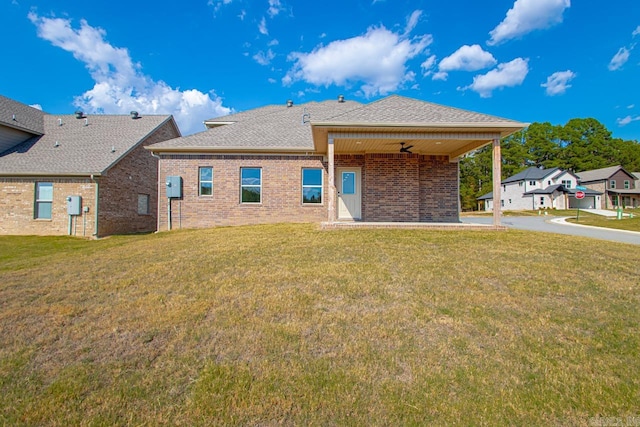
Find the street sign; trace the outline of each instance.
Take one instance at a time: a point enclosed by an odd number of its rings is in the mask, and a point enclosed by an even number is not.
[[[583,191],[576,191],[575,195],[576,199],[583,199],[585,196],[585,192]]]
[[[587,188],[583,186],[576,186],[576,188],[575,186],[576,190],[585,191]]]

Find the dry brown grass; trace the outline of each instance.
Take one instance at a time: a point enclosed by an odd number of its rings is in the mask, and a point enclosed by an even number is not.
[[[47,425],[214,425],[399,425],[505,425],[586,425],[598,416],[635,417],[640,411],[639,303],[640,247],[563,236],[511,231],[498,233],[403,230],[318,231],[313,225],[276,225],[187,231],[84,241],[62,238],[0,238],[0,422],[4,424]]]

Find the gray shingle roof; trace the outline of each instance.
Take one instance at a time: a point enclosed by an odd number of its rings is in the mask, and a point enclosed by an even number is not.
[[[417,125],[462,124],[496,125],[514,129],[524,127],[523,123],[399,96],[393,95],[368,104],[351,101],[340,102],[334,101],[314,102],[288,107],[284,105],[271,105],[252,110],[208,120],[207,123],[233,123],[215,127],[202,132],[152,145],[153,151],[170,150],[198,150],[203,149],[222,150],[238,149],[275,150],[313,150],[314,146],[311,125],[341,124],[378,125],[413,124]],[[303,114],[307,114],[308,123],[302,124]]]
[[[44,133],[43,120],[45,113],[37,109],[11,99],[0,95],[0,125],[8,126],[17,129],[33,134],[40,135]]]
[[[422,124],[477,123],[501,123],[517,125],[522,123],[511,120],[441,105],[396,95],[392,95],[361,107],[329,118],[330,121],[364,124],[385,124],[402,123],[407,124],[411,123]]]
[[[502,181],[503,184],[514,182],[530,180],[538,180],[542,179],[555,172],[559,170],[558,168],[545,169],[541,169],[537,167],[530,167]]]
[[[160,126],[173,118],[169,115],[142,115],[136,120],[124,115],[91,115],[79,120],[73,115],[52,115],[44,114],[43,119],[44,135],[34,137],[2,154],[0,158],[0,175],[8,176],[15,175],[79,175],[102,174]]]
[[[158,143],[152,146],[154,150],[164,148],[183,149],[205,148],[230,149],[236,148],[309,150],[314,149],[311,127],[308,121],[315,121],[324,120],[342,112],[354,109],[363,104],[349,100],[342,103],[335,101],[325,101],[323,102],[311,102],[290,107],[274,105],[218,118],[211,121],[228,122],[235,122],[232,124],[215,127],[199,133]],[[306,113],[305,120],[303,125],[303,117]]]
[[[585,171],[578,173],[577,174],[581,182],[590,182],[595,181],[606,180],[621,169],[623,168],[619,165],[609,167]]]

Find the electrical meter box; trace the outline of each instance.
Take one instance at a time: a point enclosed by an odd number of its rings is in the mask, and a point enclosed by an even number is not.
[[[179,176],[167,176],[165,184],[166,184],[166,194],[167,198],[182,198],[182,178]]]
[[[81,196],[69,196],[66,198],[67,202],[67,211],[68,215],[81,215],[82,213],[82,200]]]

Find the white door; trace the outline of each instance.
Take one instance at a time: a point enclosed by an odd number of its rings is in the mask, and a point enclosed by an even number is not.
[[[338,202],[338,219],[347,220],[357,220],[361,219],[361,181],[360,177],[361,173],[360,168],[340,168],[337,174],[338,178],[337,182]]]

